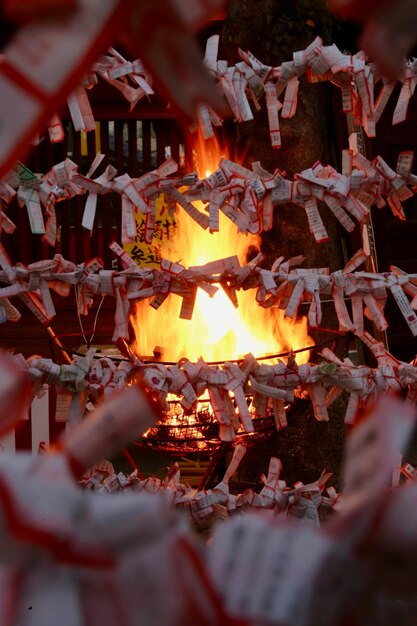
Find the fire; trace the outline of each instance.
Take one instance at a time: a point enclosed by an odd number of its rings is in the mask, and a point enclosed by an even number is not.
[[[238,292],[239,308],[235,308],[221,287],[212,299],[204,291],[198,289],[192,321],[179,319],[181,298],[171,294],[157,311],[145,303],[137,305],[133,322],[136,338],[133,348],[140,356],[152,355],[156,345],[163,347],[163,361],[177,361],[182,358],[197,360],[201,355],[206,362],[236,359],[249,352],[258,357],[313,345],[313,341],[308,335],[306,318],[294,321],[284,318],[284,312],[278,308],[264,309],[257,304],[252,290]],[[260,248],[261,238],[253,235],[247,236],[237,232],[236,226],[220,212],[220,232],[212,234],[204,230],[180,209],[177,215],[178,231],[174,237],[163,242],[161,253],[164,258],[189,266],[200,265],[229,256],[237,255],[241,264],[247,263],[247,252],[250,247]],[[215,140],[210,140],[206,149],[202,149],[203,141],[196,147],[198,175],[203,178],[216,169],[221,156],[226,156]],[[297,355],[297,363],[308,362],[309,350]]]

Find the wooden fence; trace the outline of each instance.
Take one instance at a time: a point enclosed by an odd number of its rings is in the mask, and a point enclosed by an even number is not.
[[[46,173],[52,166],[68,157],[78,165],[80,173],[85,174],[99,151],[105,154],[99,173],[110,163],[117,169],[118,176],[126,172],[132,177],[136,177],[157,167],[168,157],[174,158],[179,164],[181,169],[185,168],[189,155],[186,151],[181,129],[173,119],[101,120],[96,123],[96,132],[83,133],[75,132],[71,122],[64,122],[65,138],[63,142],[51,144],[48,138],[43,139],[24,163],[35,173]],[[107,247],[112,240],[120,241],[121,209],[120,196],[112,193],[99,197],[93,235],[81,227],[82,218],[86,197],[82,196],[56,203],[57,223],[57,242],[55,247],[50,247],[40,236],[31,234],[26,207],[19,208],[15,199],[7,209],[7,213],[17,227],[15,234],[3,236],[2,241],[14,264],[19,261],[26,264],[45,258],[51,258],[56,251],[77,264],[98,256],[104,260],[106,267],[111,267],[115,257]]]

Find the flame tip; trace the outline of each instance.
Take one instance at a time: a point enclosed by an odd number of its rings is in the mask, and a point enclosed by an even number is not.
[[[172,294],[157,311],[150,307],[137,306],[134,326],[136,335],[136,351],[140,354],[151,354],[154,344],[164,345],[164,359],[177,362],[186,353],[190,360],[219,361],[224,362],[225,358],[235,359],[250,352],[257,356],[281,352],[283,345],[291,344],[294,349],[305,346],[308,337],[306,317],[301,325],[292,320],[284,321],[283,310],[276,308],[266,309],[259,306],[251,290],[239,292],[239,308],[235,307],[223,289],[219,288],[215,294],[209,294],[198,288],[192,320],[178,319],[182,299]],[[220,230],[203,230],[186,216],[179,213],[176,218],[177,226],[175,236],[160,242],[162,257],[173,259],[177,257],[177,262],[187,267],[201,265],[230,256],[238,256],[240,263],[245,265],[247,248],[254,247],[260,252],[261,237],[250,233],[243,238],[240,230],[220,212]],[[195,146],[195,163],[199,178],[206,172],[206,176],[217,169],[222,158],[230,158],[225,146],[220,147],[216,138],[208,143],[201,140]],[[305,354],[308,361],[308,350]]]

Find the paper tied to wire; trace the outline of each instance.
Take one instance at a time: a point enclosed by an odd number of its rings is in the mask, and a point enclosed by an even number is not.
[[[218,60],[218,35],[212,35],[206,43],[205,64],[211,74],[216,78],[219,87],[238,123],[253,119],[253,114],[250,102],[255,110],[259,110],[262,96],[265,95],[270,134],[271,146],[278,149],[281,145],[280,118],[290,118],[296,115],[300,78],[305,75],[310,83],[329,81],[341,89],[343,111],[347,114],[352,114],[356,125],[363,127],[367,137],[376,137],[376,126],[396,85],[396,79],[385,79],[373,62],[369,62],[364,52],[360,51],[355,54],[341,52],[335,44],[324,46],[321,37],[316,37],[304,50],[294,51],[292,60],[283,62],[279,67],[266,66],[249,51],[238,50],[240,61],[231,66],[224,60]],[[417,84],[415,59],[403,60],[403,72],[402,85],[391,123],[398,124],[405,120],[410,100]],[[206,116],[197,115],[204,138],[213,136],[212,123],[219,126],[220,120],[211,120],[208,110]],[[382,85],[374,99],[375,86],[382,82]]]
[[[246,266],[241,267],[236,256],[191,268],[163,259],[159,270],[138,267],[117,244],[111,244],[112,250],[123,258],[126,268],[121,272],[105,271],[99,258],[77,267],[57,255],[53,259],[37,262],[26,267],[13,267],[4,250],[0,248],[1,280],[6,285],[0,288],[0,298],[3,308],[3,319],[18,319],[18,312],[12,309],[9,299],[18,296],[43,324],[47,324],[56,313],[50,289],[56,290],[62,295],[68,295],[73,284],[77,291],[77,304],[80,314],[87,314],[95,294],[115,296],[115,341],[119,338],[128,339],[128,321],[131,302],[149,298],[154,307],[160,306],[170,292],[183,298],[182,315],[189,319],[198,286],[214,296],[219,284],[237,305],[236,292],[250,275],[253,286],[261,293],[260,304],[265,304],[270,299],[290,317],[296,317],[302,302],[310,303],[309,319],[319,323],[320,295],[333,297],[340,328],[354,332],[374,353],[379,367],[354,366],[348,359],[340,362],[328,348],[321,353],[330,363],[290,368],[291,375],[281,378],[280,367],[260,366],[252,356],[244,359],[240,365],[232,364],[213,370],[202,362],[199,366],[182,364],[175,377],[167,369],[163,379],[168,381],[163,393],[171,391],[179,394],[186,409],[193,407],[204,389],[208,389],[222,439],[232,441],[241,427],[250,432],[252,424],[245,397],[249,389],[253,396],[254,407],[263,414],[271,401],[278,430],[286,425],[285,409],[281,402],[292,400],[295,388],[301,385],[311,396],[316,419],[329,420],[327,408],[337,396],[336,392],[327,392],[326,385],[348,390],[350,397],[345,418],[348,423],[353,423],[358,409],[375,392],[400,389],[410,386],[410,400],[416,383],[414,366],[400,362],[389,354],[384,347],[364,331],[363,315],[367,315],[382,329],[387,327],[382,307],[391,293],[414,333],[415,327],[416,288],[414,278],[397,268],[388,273],[380,274],[357,271],[368,256],[360,249],[342,270],[329,274],[324,268],[310,269],[296,268],[302,257],[284,261],[280,256],[269,271],[257,266],[260,259],[254,259]],[[352,300],[352,319],[346,307],[345,298]]]
[[[151,243],[153,238],[155,227],[156,206],[155,200],[159,193],[160,185],[161,181],[166,179],[178,169],[177,163],[172,159],[168,159],[156,169],[143,175],[136,179],[132,179],[127,173],[114,179],[114,190],[122,196],[122,243],[135,242],[136,230],[135,212],[139,211],[144,215],[145,223],[144,239],[146,243]]]
[[[14,167],[19,183],[17,194],[17,199],[20,206],[26,206],[32,234],[45,234],[45,229],[39,195],[39,190],[40,182],[39,178],[27,168],[23,164],[19,163]]]
[[[137,471],[126,477],[100,458],[100,452],[111,453],[144,426],[145,411],[138,411],[134,387],[126,391],[130,399],[125,402],[115,395],[63,437],[59,450],[36,457],[26,454],[0,455],[0,506],[3,512],[0,548],[3,591],[0,609],[4,621],[9,615],[7,608],[12,607],[19,623],[48,622],[65,609],[62,619],[64,625],[99,623],[105,618],[118,621],[121,601],[128,619],[158,620],[161,624],[203,623],[212,625],[238,619],[253,623],[274,621],[291,626],[333,625],[352,615],[352,607],[360,607],[361,616],[372,624],[380,613],[374,595],[382,592],[387,602],[395,601],[405,584],[404,576],[392,583],[393,557],[411,572],[415,561],[414,518],[415,482],[391,489],[392,471],[411,436],[416,413],[409,404],[387,397],[380,399],[373,411],[355,427],[347,442],[343,495],[325,484],[329,477],[325,472],[312,484],[295,483],[291,488],[280,478],[281,462],[273,456],[259,492],[230,493],[229,483],[244,456],[245,448],[237,445],[221,482],[210,490],[197,491],[181,483],[178,464],[172,465],[164,479],[140,478]],[[221,519],[204,551],[195,544],[189,524],[172,509],[186,510],[198,525],[208,518]],[[79,468],[70,458],[77,451],[79,463],[92,466],[80,479],[85,491],[75,485],[73,472]],[[94,365],[94,349],[78,362],[82,370]],[[326,510],[333,511],[326,523],[318,525],[318,508],[322,519]],[[405,589],[414,591],[415,583],[413,577]],[[167,602],[159,601],[169,588]],[[18,573],[22,584],[14,584]],[[198,374],[189,369],[191,379]],[[408,611],[406,602],[400,611]]]
[[[165,497],[154,493],[112,494],[108,497],[81,490],[73,483],[64,455],[47,454],[37,458],[22,454],[11,457],[2,454],[0,461],[1,506],[3,517],[0,557],[2,564],[3,601],[0,608],[3,623],[47,623],[59,619],[63,626],[97,624],[105,619],[115,623],[119,620],[121,601],[125,620],[134,621],[139,616],[145,623],[157,619],[160,624],[218,623],[220,608],[214,593],[204,575],[204,567],[196,545],[183,518],[170,509]],[[164,603],[159,600],[168,588],[170,592]],[[17,621],[9,621],[10,606]],[[196,595],[203,602],[195,605],[193,599]],[[16,588],[16,574],[23,583]]]
[[[0,138],[1,151],[3,156],[0,172],[3,175],[9,170],[13,163],[26,150],[26,145],[60,107],[71,89],[76,88],[102,46],[109,42],[128,14],[134,2],[118,2],[114,0],[104,5],[100,3],[83,0],[78,2],[74,10],[63,19],[58,16],[31,22],[18,29],[17,33],[6,46],[4,59],[0,69],[2,89],[4,96],[2,100],[1,115],[4,121]]]
[[[1,280],[5,285],[0,288],[0,298],[19,296],[43,323],[48,323],[55,315],[53,300],[49,291],[49,284],[62,295],[68,295],[72,284],[76,288],[78,312],[86,315],[93,302],[93,295],[115,296],[117,337],[128,338],[128,319],[132,302],[147,300],[154,309],[160,308],[169,295],[182,297],[180,317],[191,320],[198,287],[213,297],[221,287],[235,306],[239,306],[237,292],[243,288],[256,290],[256,301],[263,307],[275,306],[282,309],[287,317],[297,318],[302,304],[309,304],[308,319],[311,327],[320,327],[322,311],[321,296],[333,300],[341,332],[351,331],[364,340],[364,315],[373,321],[381,331],[388,327],[383,311],[388,297],[393,297],[412,333],[416,333],[417,290],[414,277],[395,267],[391,268],[391,272],[377,273],[358,271],[359,266],[368,258],[363,250],[358,251],[343,269],[331,273],[325,268],[294,268],[303,261],[303,257],[295,257],[284,262],[280,256],[269,270],[260,267],[261,254],[244,266],[240,266],[237,257],[233,256],[203,265],[187,267],[162,258],[159,270],[138,266],[115,241],[110,247],[126,266],[122,272],[105,272],[101,259],[94,259],[77,267],[56,255],[53,260],[30,265],[27,269],[20,266],[13,268],[5,250],[0,254]],[[345,299],[352,301],[352,314],[347,309]],[[39,281],[39,269],[42,274]]]
[[[8,205],[16,195],[16,190],[11,187],[8,183],[4,181],[0,181],[0,235],[3,230],[6,234],[10,234],[14,232],[16,228],[15,224],[12,221],[6,214],[4,211],[6,205]]]
[[[291,488],[280,477],[282,465],[278,458],[271,456],[267,476],[261,475],[263,485],[258,492],[250,489],[237,493],[231,492],[229,483],[238,470],[240,464],[246,453],[246,448],[240,444],[234,447],[232,457],[221,481],[211,489],[196,489],[187,484],[181,482],[181,469],[177,461],[168,467],[165,478],[150,477],[146,478],[139,476],[136,468],[129,476],[121,472],[117,473],[111,463],[104,461],[98,463],[89,470],[79,479],[79,483],[84,489],[104,494],[119,492],[144,492],[163,495],[171,507],[185,511],[193,522],[201,523],[211,516],[215,520],[220,512],[225,520],[231,513],[262,512],[263,515],[276,520],[285,520],[288,516],[307,525],[320,526],[318,510],[320,510],[320,519],[324,521],[331,510],[341,510],[343,499],[341,493],[337,493],[334,487],[325,487],[330,475],[323,472],[316,482],[306,485],[299,481]]]
[[[395,596],[399,588],[404,589],[406,576],[400,581],[395,579],[400,571],[404,572],[398,564],[403,561],[406,568],[405,547],[406,542],[409,556],[411,547],[406,539],[410,526],[402,515],[404,511],[403,507],[410,494],[410,490],[399,482],[395,477],[415,426],[416,414],[415,407],[392,396],[380,395],[366,418],[357,424],[347,440],[345,455],[343,505],[343,513],[340,517],[336,516],[330,520],[329,529],[332,535],[342,537],[345,543],[357,547],[372,570],[374,567],[373,578],[382,588],[388,596]],[[396,566],[392,567],[391,557],[396,552]],[[392,576],[396,568],[397,573]]]
[[[334,624],[346,611],[352,599],[357,597],[360,588],[358,578],[362,578],[360,566],[348,549],[340,542],[336,541],[317,529],[304,525],[271,524],[260,516],[239,516],[224,523],[217,528],[207,553],[207,566],[211,579],[219,592],[228,612],[234,619],[248,619],[250,623],[267,622],[298,626],[314,624]],[[332,576],[337,576],[339,584],[332,583]],[[258,576],[253,577],[254,570]]]
[[[77,409],[75,395],[86,392],[97,398],[110,394],[113,390],[125,387],[132,368],[140,366],[145,383],[157,396],[165,413],[163,421],[169,420],[168,394],[173,394],[186,411],[195,410],[202,394],[208,392],[214,421],[218,424],[219,440],[233,442],[243,433],[255,430],[254,417],[261,416],[273,417],[278,432],[287,426],[287,405],[301,392],[307,392],[311,398],[315,417],[319,421],[328,421],[331,416],[330,407],[343,390],[349,394],[344,422],[351,424],[355,422],[358,413],[375,395],[407,389],[410,403],[416,403],[414,390],[417,384],[417,370],[415,366],[397,360],[380,344],[365,332],[361,338],[375,354],[379,365],[375,368],[363,365],[354,365],[347,357],[342,361],[328,348],[322,348],[320,355],[323,360],[317,364],[309,363],[298,365],[293,361],[287,364],[280,362],[274,365],[259,363],[253,355],[249,354],[239,363],[226,363],[219,365],[209,365],[202,359],[195,363],[185,360],[171,366],[160,363],[142,364],[138,357],[134,357],[133,365],[126,361],[115,363],[109,358],[94,358],[94,350],[83,357],[76,357],[72,363],[58,366],[49,360],[40,358],[32,359],[28,368],[24,359],[21,365],[28,372],[29,380],[41,389],[44,384],[55,385],[65,403],[60,406],[60,421],[71,421],[71,417]]]
[[[156,419],[154,407],[144,389],[133,385],[117,389],[91,414],[61,437],[53,452],[38,458],[22,454],[11,456],[3,455],[0,461],[0,504],[3,514],[3,541],[0,547],[3,592],[0,610],[4,623],[11,623],[9,609],[13,607],[13,614],[21,623],[46,622],[57,619],[59,611],[65,607],[64,624],[97,623],[110,616],[112,621],[118,619],[120,607],[113,594],[106,598],[98,589],[122,586],[117,598],[122,598],[125,614],[131,619],[140,613],[146,622],[156,617],[160,623],[217,623],[221,609],[209,584],[204,578],[202,562],[184,520],[169,509],[170,501],[165,497],[143,492],[126,499],[126,493],[106,502],[89,491],[83,493],[74,483],[74,476],[91,466],[103,467],[102,456],[112,455],[127,443],[141,435]],[[0,361],[4,368],[0,393],[2,401],[14,403],[16,410],[22,401],[22,382],[21,359],[5,355]],[[80,372],[86,373],[91,367],[98,374],[93,349],[64,370],[45,360],[33,359],[28,370],[45,372],[51,382],[63,378],[63,372],[70,373],[78,387]],[[176,575],[176,589],[171,601],[160,607],[160,596],[155,587],[157,578],[162,589],[172,588],[170,580],[179,566],[183,574],[180,579]],[[190,599],[196,594],[205,598],[203,607],[193,605]],[[138,590],[136,576],[148,570],[142,589]],[[163,581],[154,563],[161,564],[166,559]],[[16,571],[21,576],[22,584],[18,590],[14,584]],[[103,359],[115,375],[117,371],[109,359]],[[0,427],[10,426],[11,413],[9,409],[8,424],[3,419]],[[134,520],[139,515],[142,521],[140,530]],[[122,524],[116,538],[114,524],[118,524]],[[28,622],[27,606],[33,607]],[[56,505],[62,497],[65,502],[64,506]],[[35,557],[36,567],[29,566]],[[130,531],[128,521],[133,522]]]
[[[67,104],[75,131],[95,131],[96,127],[94,116],[89,100],[87,90],[98,84],[98,75],[114,88],[120,91],[123,96],[130,104],[130,111],[145,96],[149,96],[155,94],[151,86],[152,79],[140,60],[128,61],[114,48],[110,47],[107,55],[102,55],[93,65],[90,70],[84,77],[81,84],[76,87],[67,98]],[[63,140],[65,135],[59,115],[54,114],[48,124],[48,129],[51,142],[55,143]],[[127,82],[128,77],[134,85]]]
[[[20,267],[17,269],[12,268],[10,259],[0,243],[0,265],[6,278],[7,286],[0,289],[2,302],[3,313],[2,322],[11,321],[18,321],[21,317],[19,311],[9,302],[9,297],[16,296],[22,301],[42,324],[48,325],[50,321],[55,314],[55,310],[48,286],[43,276],[41,280],[38,272],[44,270],[48,273],[54,265],[54,261],[43,261],[32,264],[27,268]],[[57,255],[58,259],[58,264],[60,255]]]
[[[66,97],[75,130],[95,131],[95,121],[86,90],[97,84],[99,76],[122,93],[132,108],[143,98],[154,94],[152,77],[145,66],[151,67],[163,92],[167,86],[176,105],[191,117],[194,108],[204,139],[214,137],[213,126],[220,126],[223,120],[215,110],[221,110],[214,86],[206,79],[203,67],[214,77],[237,122],[254,119],[250,101],[256,111],[261,107],[260,100],[265,95],[272,147],[281,146],[280,118],[292,118],[296,113],[300,77],[306,75],[310,82],[329,80],[341,88],[344,112],[353,114],[356,123],[363,128],[369,137],[375,137],[377,123],[395,87],[395,80],[384,80],[375,101],[373,88],[383,79],[373,63],[369,63],[362,51],[352,55],[341,52],[335,44],[326,47],[319,36],[305,49],[293,52],[293,59],[275,67],[266,66],[251,53],[239,50],[240,61],[231,66],[218,58],[219,35],[209,37],[203,62],[198,57],[197,50],[185,24],[182,45],[178,42],[177,32],[181,25],[168,0],[160,10],[164,17],[172,21],[172,32],[167,36],[172,46],[189,50],[188,64],[196,80],[181,91],[161,63],[162,55],[171,67],[172,76],[178,75],[179,69],[162,48],[157,55],[152,46],[142,46],[138,38],[139,31],[147,42],[151,32],[165,29],[165,24],[154,19],[146,5],[139,7],[132,2],[121,4],[114,0],[112,6],[91,18],[88,1],[75,5],[65,21],[56,17],[50,23],[39,21],[36,28],[30,23],[22,27],[19,36],[14,38],[6,49],[3,74],[4,90],[8,95],[2,107],[14,116],[18,103],[26,122],[4,139],[6,152],[11,150],[3,175],[23,150],[23,141],[47,123],[51,142],[62,141],[64,134],[62,124],[56,112],[57,106]],[[129,19],[129,13],[137,16],[129,22],[136,25],[128,36],[129,48],[142,52],[144,60],[129,61],[112,47],[93,64],[96,38],[109,41],[118,23]],[[416,61],[404,60],[402,86],[393,117],[393,125],[404,121],[416,84]],[[51,58],[42,56],[42,40],[48,41],[48,51],[53,50],[54,63],[61,62],[61,72],[55,72]],[[66,54],[63,41],[79,41],[70,54]],[[31,46],[38,56],[31,58],[23,42],[31,38]],[[20,72],[24,89],[19,91],[15,76]],[[182,18],[188,23],[191,17],[180,10]],[[60,78],[52,81],[50,76],[59,74]]]
[[[112,188],[112,180],[115,176],[117,172],[113,165],[108,165],[103,173],[98,177],[94,179],[91,178],[105,157],[104,154],[98,153],[85,176],[75,173],[72,177],[72,182],[76,185],[83,191],[88,193],[88,197],[85,206],[82,221],[82,227],[90,231],[90,236],[92,233],[96,211],[98,194],[102,195],[110,192]]]
[[[372,206],[383,207],[387,201],[394,215],[405,220],[402,202],[412,197],[417,189],[417,176],[411,173],[413,154],[409,151],[400,152],[395,172],[379,155],[371,162],[360,154],[344,150],[342,173],[337,172],[333,167],[317,162],[310,168],[296,174],[294,180],[289,180],[278,170],[271,174],[255,161],[250,169],[223,157],[216,172],[199,181],[195,172],[174,178],[179,166],[171,157],[154,170],[132,180],[128,173],[117,176],[113,166],[108,165],[103,173],[95,179],[91,177],[105,156],[98,154],[86,175],[79,173],[77,164],[68,158],[52,167],[46,174],[34,173],[19,163],[1,184],[0,197],[9,203],[17,191],[18,203],[27,206],[32,232],[42,234],[50,245],[55,245],[57,222],[55,211],[56,202],[88,194],[81,225],[92,233],[98,195],[114,192],[120,194],[122,203],[121,220],[122,244],[136,243],[138,235],[135,214],[139,211],[143,217],[143,242],[150,245],[155,237],[157,198],[164,198],[170,215],[178,207],[185,211],[199,226],[214,233],[219,231],[219,212],[223,213],[243,234],[259,234],[270,229],[281,205],[291,203],[305,210],[310,232],[318,243],[328,241],[328,234],[319,211],[320,202],[324,202],[336,218],[348,232],[352,232],[357,222],[364,223]],[[4,213],[0,223],[7,232],[14,231],[14,225]],[[45,207],[47,223],[45,228],[41,205]],[[197,202],[204,202],[203,211]]]
[[[52,141],[63,139],[62,126],[56,114],[66,99],[76,128],[84,130],[94,130],[95,124],[85,87],[91,87],[96,81],[94,74],[97,70],[134,105],[141,97],[152,93],[151,80],[140,61],[129,62],[112,48],[95,69],[91,69],[99,54],[120,32],[124,32],[124,45],[140,55],[155,77],[163,92],[168,93],[177,109],[190,118],[198,102],[205,102],[215,108],[221,105],[204,70],[197,46],[190,31],[194,27],[216,7],[221,6],[220,1],[209,5],[195,2],[193,11],[179,9],[168,0],[164,0],[157,9],[149,3],[113,0],[105,5],[97,1],[80,0],[76,3],[66,3],[69,9],[63,17],[58,9],[45,19],[45,13],[29,8],[28,12],[10,7],[12,17],[25,15],[24,23],[6,46],[0,72],[3,96],[0,114],[4,122],[0,136],[0,145],[3,158],[0,168],[0,176],[4,175],[24,153],[30,140],[49,123],[49,130]],[[190,78],[186,86],[179,89],[184,68],[180,59],[186,58]],[[39,19],[25,21],[28,15],[39,15]],[[126,82],[128,76],[135,87]]]
[[[414,585],[404,587],[405,578],[398,580],[398,572],[392,564],[393,555],[411,572],[415,558],[412,534],[413,523],[407,515],[411,510],[416,485],[394,489],[391,493],[388,489],[398,453],[407,444],[415,419],[415,411],[402,402],[385,397],[381,399],[366,420],[356,427],[347,442],[345,477],[345,489],[342,508],[321,527],[293,522],[300,510],[299,500],[292,506],[297,510],[289,523],[283,523],[281,516],[271,524],[268,518],[254,515],[234,517],[216,528],[207,553],[208,570],[230,615],[253,622],[275,622],[292,626],[341,623],[348,616],[352,620],[352,597],[369,623],[376,623],[380,611],[372,596],[382,593],[387,606],[401,597],[400,615],[411,615],[412,610],[405,598]],[[320,492],[320,484],[327,479],[323,475],[315,485],[304,486],[307,493]],[[337,494],[329,487],[329,503],[336,504]],[[304,489],[301,483],[286,494],[296,494]],[[366,607],[361,603],[367,597]]]
[[[130,111],[132,111],[135,105],[144,97],[149,97],[154,94],[152,87],[152,78],[139,59],[133,61],[129,61],[125,58],[116,50],[111,46],[106,55],[102,55],[92,67],[92,71],[105,80],[113,87],[120,91],[121,93],[130,104]],[[91,72],[87,77],[91,82]]]

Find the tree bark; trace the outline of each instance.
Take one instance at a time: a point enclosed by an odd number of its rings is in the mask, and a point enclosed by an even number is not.
[[[292,119],[281,120],[282,147],[276,150],[270,146],[267,112],[263,101],[260,111],[254,113],[254,120],[236,125],[236,155],[244,155],[244,164],[249,167],[252,162],[259,161],[266,170],[273,172],[277,167],[290,178],[295,173],[312,166],[318,160],[340,169],[336,139],[343,135],[343,130],[335,125],[345,122],[339,110],[335,109],[334,87],[328,83],[308,84],[304,76],[300,82],[297,112]],[[238,60],[237,49],[249,50],[263,63],[274,66],[292,59],[293,52],[304,49],[319,33],[327,46],[331,42],[333,19],[320,0],[259,0],[255,2],[248,0],[232,0],[222,32],[222,51],[230,65]],[[238,478],[240,485],[256,484],[261,474],[267,471],[270,455],[278,456],[283,462],[284,476],[289,484],[301,479],[305,483],[316,479],[325,468],[339,475],[344,436],[343,417],[345,402],[343,398],[330,409],[331,419],[330,423],[318,423],[314,418],[312,408],[302,409],[286,428],[265,444],[249,450],[243,461]],[[301,254],[307,258],[302,267],[330,267],[330,272],[343,267],[342,240],[338,223],[328,209],[321,203],[319,210],[330,238],[327,243],[317,244],[309,232],[307,218],[303,209],[290,203],[275,209],[273,229],[262,236],[262,248],[267,257],[268,268],[275,258],[283,254],[286,259]],[[337,329],[338,325],[332,304],[323,304],[323,327]],[[338,355],[346,356],[346,340],[338,341]],[[312,334],[316,343],[328,339],[330,335],[317,332]]]

